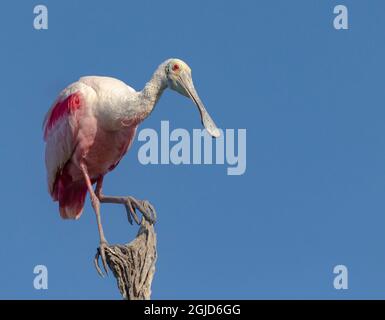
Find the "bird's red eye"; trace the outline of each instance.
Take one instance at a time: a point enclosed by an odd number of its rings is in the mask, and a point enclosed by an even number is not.
[[[175,71],[179,69],[179,65],[178,64],[174,64],[172,68],[173,71]]]

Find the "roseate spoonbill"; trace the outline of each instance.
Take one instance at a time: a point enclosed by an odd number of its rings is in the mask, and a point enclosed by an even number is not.
[[[46,144],[45,159],[49,192],[54,201],[58,201],[60,214],[63,219],[78,219],[82,212],[87,191],[90,195],[91,203],[95,212],[100,239],[100,244],[94,261],[99,274],[103,275],[98,265],[98,259],[100,255],[106,274],[107,270],[105,251],[107,245],[102,226],[100,212],[100,203],[116,203],[125,205],[129,221],[132,225],[132,217],[139,224],[136,210],[140,211],[148,220],[154,223],[156,217],[154,208],[146,201],[141,201],[129,196],[125,197],[107,196],[102,193],[102,186],[104,175],[115,168],[132,144],[138,125],[149,116],[161,95],[166,88],[170,88],[191,99],[197,105],[201,118],[202,124],[213,137],[218,137],[220,133],[201,101],[194,87],[191,75],[191,70],[186,63],[178,59],[168,59],[159,66],[150,80],[141,91],[137,92],[120,80],[111,77],[89,76],[81,78],[64,89],[46,115],[43,126]],[[95,191],[92,187],[96,183]]]

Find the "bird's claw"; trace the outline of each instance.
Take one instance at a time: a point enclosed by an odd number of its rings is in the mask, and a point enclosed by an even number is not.
[[[130,224],[133,225],[133,218],[138,225],[141,223],[140,222],[135,210],[130,201],[127,201],[127,203],[125,203],[126,213],[127,211],[127,217]]]
[[[138,225],[142,224],[137,215],[136,210],[139,210],[142,214],[145,219],[151,224],[154,224],[156,221],[156,212],[154,207],[146,200],[138,200],[132,197],[127,197],[127,201],[125,205],[128,221],[132,226],[133,222],[132,217]]]
[[[94,259],[94,264],[96,269],[98,273],[101,277],[104,277],[104,274],[99,265],[99,257],[101,257],[103,267],[106,275],[108,275],[108,270],[106,258],[105,250],[108,249],[108,246],[106,242],[101,242],[98,248],[97,247],[97,252]]]

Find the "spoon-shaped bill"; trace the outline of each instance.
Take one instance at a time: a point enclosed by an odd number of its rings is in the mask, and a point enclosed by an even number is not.
[[[210,135],[216,138],[220,137],[220,132],[200,99],[196,91],[192,81],[191,76],[186,73],[188,72],[184,72],[180,74],[180,83],[189,96],[195,103],[200,113],[202,123]]]

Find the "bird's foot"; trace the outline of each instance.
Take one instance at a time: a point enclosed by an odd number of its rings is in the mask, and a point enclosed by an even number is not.
[[[108,248],[108,243],[105,241],[101,241],[99,247],[97,248],[97,252],[94,259],[94,264],[96,269],[98,273],[101,277],[104,277],[104,274],[99,265],[99,257],[101,257],[103,267],[106,275],[108,274],[108,270],[106,258],[106,254],[105,252]]]
[[[154,224],[156,221],[156,213],[155,209],[151,203],[150,203],[146,200],[138,200],[130,196],[129,195],[126,199],[125,207],[127,212],[127,216],[128,220],[131,225],[133,224],[133,218],[137,224],[139,225],[142,223],[140,222],[136,212],[136,209],[140,211],[145,219],[151,224]]]

